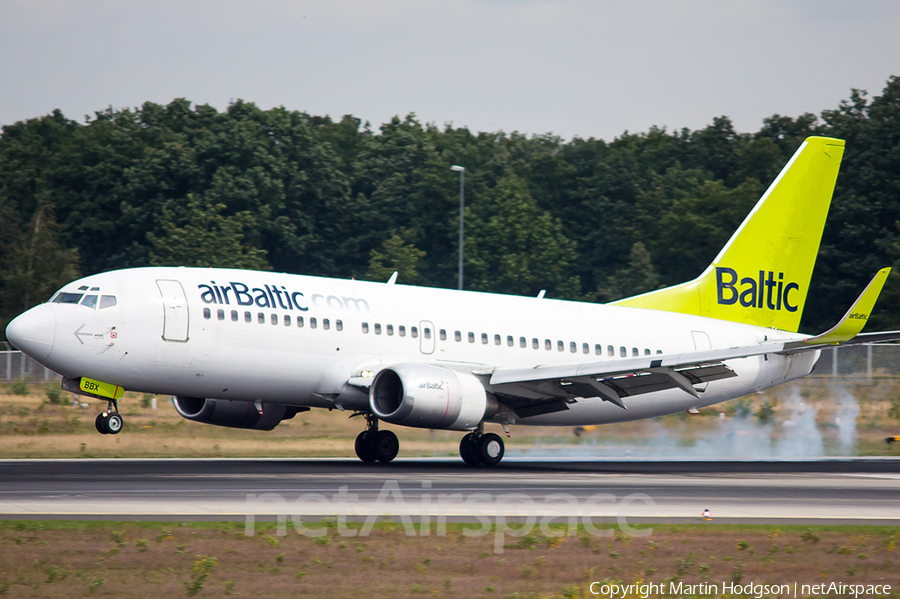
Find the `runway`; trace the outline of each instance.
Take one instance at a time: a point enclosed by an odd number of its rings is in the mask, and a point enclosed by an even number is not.
[[[476,519],[480,517],[512,519],[543,518],[562,522],[579,518],[602,522],[695,522],[706,508],[717,522],[746,523],[847,523],[900,525],[900,458],[813,459],[796,461],[684,460],[507,460],[494,469],[470,468],[458,460],[421,458],[369,465],[346,459],[296,459],[0,460],[0,518],[220,520],[273,519],[279,516],[314,519],[339,515],[358,520],[384,515],[422,521]]]

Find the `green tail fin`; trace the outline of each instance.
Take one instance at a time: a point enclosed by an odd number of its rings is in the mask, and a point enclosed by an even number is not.
[[[806,139],[712,263],[698,278],[683,284],[616,301],[614,305],[679,312],[791,331],[798,330],[825,222],[844,149],[844,140],[820,137],[811,137]]]

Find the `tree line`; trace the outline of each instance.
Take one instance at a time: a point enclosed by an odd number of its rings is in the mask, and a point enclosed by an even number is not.
[[[834,109],[795,118],[773,114],[755,133],[738,133],[724,115],[699,130],[626,132],[611,141],[499,132],[473,132],[466,128],[421,123],[413,114],[394,118],[376,129],[350,115],[338,120],[280,108],[261,110],[251,102],[235,101],[224,112],[179,98],[164,106],[148,102],[138,108],[106,109],[78,123],[59,112],[3,126],[0,143],[0,324],[51,295],[58,287],[80,275],[150,264],[250,268],[336,277],[384,280],[397,269],[400,283],[456,288],[459,178],[450,165],[465,166],[465,288],[531,296],[545,288],[548,297],[604,302],[691,279],[703,271],[806,136],[823,134],[848,141],[803,320],[803,330],[819,332],[839,318],[878,268],[900,262],[900,77],[890,77],[880,96],[855,90]],[[891,278],[870,327],[900,327],[900,271]]]

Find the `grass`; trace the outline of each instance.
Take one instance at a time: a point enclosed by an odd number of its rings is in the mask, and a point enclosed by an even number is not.
[[[17,394],[22,385],[20,381],[0,389],[0,458],[45,457],[353,457],[353,439],[364,426],[361,418],[349,419],[346,412],[319,410],[302,413],[278,425],[273,431],[254,431],[222,428],[181,419],[165,396],[157,397],[158,410],[151,410],[151,397],[129,392],[119,404],[127,425],[120,435],[100,435],[94,430],[93,417],[106,406],[104,402],[83,398],[86,408],[71,405],[72,396],[52,384],[28,385],[26,395]],[[790,434],[784,424],[790,417],[787,398],[793,391],[817,411],[816,424],[827,454],[840,454],[838,415],[840,397],[846,392],[853,394],[858,404],[856,453],[860,455],[900,455],[900,444],[886,445],[883,438],[900,433],[900,379],[846,379],[838,385],[829,379],[807,378],[766,392],[702,409],[699,416],[680,414],[649,420],[590,427],[576,435],[572,428],[514,426],[506,450],[511,454],[535,451],[595,455],[627,455],[629,448],[645,446],[649,441],[665,437],[677,447],[689,448],[700,440],[708,440],[721,424],[720,413],[729,419],[744,411],[748,422],[761,427],[766,422],[774,439]],[[434,431],[386,425],[396,431],[401,440],[401,456],[456,456],[461,433],[450,431]],[[499,426],[487,425],[499,433]]]
[[[56,597],[125,595],[130,597],[193,596],[278,597],[287,596],[332,597],[416,597],[420,595],[470,597],[588,597],[590,581],[664,583],[679,580],[687,584],[729,581],[787,584],[833,582],[900,585],[900,568],[895,566],[899,531],[895,528],[867,526],[765,526],[703,524],[655,525],[647,537],[592,537],[580,528],[575,536],[548,537],[533,533],[529,542],[508,544],[502,555],[493,553],[493,535],[474,537],[464,535],[467,524],[448,524],[446,536],[405,536],[403,526],[381,521],[368,537],[341,537],[332,523],[321,523],[332,542],[321,544],[288,528],[288,535],[276,538],[274,524],[258,523],[255,536],[245,536],[243,523],[215,522],[185,523],[133,522],[0,521],[0,591],[23,597]]]

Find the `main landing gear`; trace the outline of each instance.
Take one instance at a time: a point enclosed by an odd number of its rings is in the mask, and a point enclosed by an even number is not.
[[[95,426],[98,432],[102,434],[118,434],[124,428],[124,421],[121,415],[119,414],[116,400],[110,399],[108,403],[107,411],[97,415],[95,422]]]
[[[399,451],[399,440],[393,432],[388,430],[378,430],[378,419],[372,414],[366,414],[367,428],[357,436],[355,443],[355,451],[360,460],[369,463],[377,461],[386,463],[392,461],[397,455]]]
[[[481,464],[487,466],[493,466],[498,464],[504,456],[505,448],[502,438],[494,433],[483,433],[483,423],[477,430],[464,436],[460,442],[459,453],[464,462],[472,467]]]

